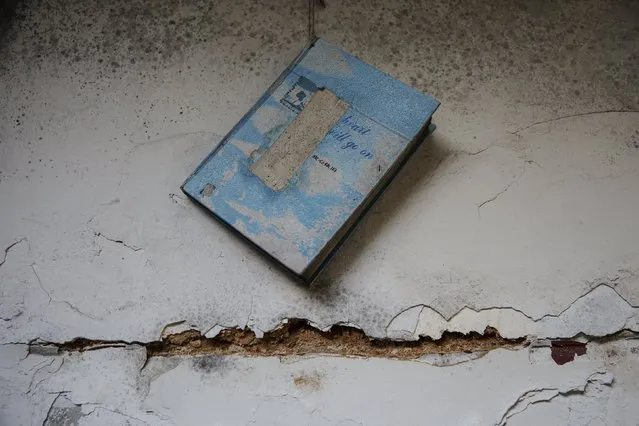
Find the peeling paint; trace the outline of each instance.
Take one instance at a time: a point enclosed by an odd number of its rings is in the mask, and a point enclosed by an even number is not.
[[[479,311],[466,307],[448,319],[429,306],[419,305],[408,308],[393,318],[386,328],[387,336],[394,338],[416,339],[420,336],[426,336],[437,339],[445,331],[465,333],[472,332],[479,332],[487,327],[494,327],[503,336],[509,338],[529,337],[534,338],[569,338],[582,334],[595,337],[600,337],[616,333],[621,330],[639,331],[639,308],[631,305],[616,291],[612,284],[599,284],[573,302],[557,315],[547,314],[540,318],[534,318],[517,309],[508,307],[483,309]]]
[[[83,415],[81,406],[75,404],[66,398],[61,391],[56,397],[51,405],[42,426],[74,426],[78,425],[80,420]]]
[[[359,423],[368,425],[409,424],[427,411],[433,423],[442,424],[518,425],[537,424],[544,418],[571,425],[584,424],[580,419],[599,418],[601,424],[628,424],[638,413],[634,401],[639,394],[639,388],[634,378],[639,370],[639,359],[633,351],[637,349],[638,340],[618,340],[590,344],[588,353],[571,363],[559,366],[548,356],[531,363],[527,349],[498,349],[454,365],[383,359],[368,359],[318,355],[286,358],[204,354],[195,357],[182,355],[154,357],[146,361],[144,346],[131,346],[74,353],[63,352],[56,356],[29,355],[20,346],[0,346],[0,382],[7,385],[0,386],[0,416],[10,424],[41,423],[52,419],[75,418],[81,413],[81,424],[197,424],[210,417],[211,401],[226,401],[215,406],[217,422],[245,424],[256,418],[264,424],[286,424],[335,425]],[[234,404],[252,408],[239,411]],[[563,412],[555,413],[553,407],[562,407]],[[461,407],[459,398],[467,401]],[[367,410],[356,409],[366,404]]]
[[[487,329],[481,334],[473,332],[464,335],[460,333],[445,333],[438,339],[422,338],[417,341],[412,341],[370,338],[362,330],[345,325],[336,325],[325,331],[318,329],[305,320],[297,319],[287,319],[278,327],[264,333],[259,337],[248,328],[218,328],[215,333],[208,332],[203,335],[197,330],[185,326],[183,321],[169,324],[163,331],[161,340],[146,343],[140,342],[108,341],[79,338],[65,343],[54,344],[61,352],[79,352],[132,345],[143,345],[147,352],[147,361],[153,357],[163,357],[181,355],[238,355],[263,357],[268,356],[298,356],[318,354],[352,357],[377,357],[395,359],[424,359],[433,365],[438,362],[452,364],[460,362],[462,358],[449,357],[447,361],[434,361],[423,356],[433,354],[484,353],[500,348],[520,348],[526,345],[525,339],[503,339],[494,329]],[[183,330],[170,335],[169,330]]]
[[[639,264],[637,214],[639,207],[639,104],[636,18],[639,4],[633,1],[518,2],[508,9],[496,2],[429,2],[428,8],[408,0],[330,3],[318,14],[317,33],[393,76],[442,99],[436,135],[416,153],[362,222],[314,288],[299,288],[178,195],[180,184],[299,51],[306,34],[306,4],[273,0],[228,2],[186,1],[164,3],[24,0],[10,26],[0,29],[0,197],[0,249],[0,419],[8,424],[42,424],[58,395],[82,407],[85,423],[122,424],[140,419],[150,424],[210,424],[212,402],[221,424],[389,425],[423,423],[425,412],[432,424],[498,424],[511,408],[508,424],[634,424],[639,416],[638,354]],[[293,349],[306,355],[277,356],[280,348],[255,341],[279,325],[283,318],[304,318],[323,331],[340,322],[357,325],[364,334],[346,333],[363,356],[370,357],[365,340],[417,340],[397,345],[405,359],[343,357],[347,338],[328,335]],[[207,336],[254,343],[264,356],[206,354],[177,356],[213,344],[195,332],[174,327],[160,339],[162,325],[181,319]],[[587,352],[560,366],[552,358],[552,340],[586,342]],[[510,349],[482,350],[485,327],[492,327],[504,338],[527,338]],[[296,387],[293,378],[317,372],[323,378],[317,392]],[[153,341],[168,355],[147,358],[147,344]],[[80,336],[72,352],[60,351],[58,345]],[[417,347],[430,339],[433,353],[419,354]],[[388,343],[376,352],[386,357],[396,345]],[[614,382],[607,383],[597,372],[614,374]],[[329,357],[318,354],[327,346],[335,353]],[[247,326],[255,332],[230,332]],[[181,341],[170,335],[182,330]]]
[[[552,358],[559,366],[573,361],[575,357],[585,355],[587,351],[586,343],[579,342],[571,340],[565,341],[552,341],[551,346],[551,354]]]
[[[572,393],[582,393],[586,391],[586,386],[590,383],[599,383],[610,386],[613,381],[613,375],[605,372],[595,372],[583,383],[568,387],[552,388],[544,388],[528,390],[518,397],[517,399],[506,411],[497,426],[504,426],[510,418],[524,411],[531,405],[541,402],[547,402],[559,396],[565,396]]]

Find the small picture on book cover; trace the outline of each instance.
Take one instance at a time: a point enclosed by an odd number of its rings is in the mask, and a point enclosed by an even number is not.
[[[285,96],[281,99],[281,103],[288,107],[295,112],[301,112],[308,102],[317,88],[311,81],[304,77],[300,77],[290,90],[286,92]]]

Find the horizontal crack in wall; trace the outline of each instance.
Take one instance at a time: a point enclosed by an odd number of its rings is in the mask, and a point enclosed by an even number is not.
[[[147,358],[159,356],[194,355],[214,354],[219,355],[268,356],[294,356],[317,354],[360,357],[378,357],[396,359],[417,359],[426,354],[441,354],[486,351],[501,348],[515,348],[527,345],[525,338],[510,339],[502,338],[495,329],[487,328],[483,334],[473,332],[466,335],[447,331],[441,338],[436,340],[426,337],[413,341],[370,338],[362,331],[356,328],[340,325],[333,326],[329,331],[322,331],[314,327],[304,320],[290,320],[274,330],[264,333],[263,338],[257,338],[254,332],[248,329],[231,328],[223,330],[213,338],[204,337],[198,330],[189,330],[176,334],[172,334],[161,340],[146,343],[117,341],[95,340],[80,338],[64,343],[54,345],[60,351],[76,352],[136,344],[144,346],[147,351]]]

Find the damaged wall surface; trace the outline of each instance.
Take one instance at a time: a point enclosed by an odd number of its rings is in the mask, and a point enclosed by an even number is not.
[[[449,424],[534,424],[553,417],[563,424],[624,424],[638,416],[632,403],[637,385],[623,377],[637,373],[634,337],[639,330],[639,190],[639,34],[636,30],[637,1],[519,2],[506,9],[498,2],[355,1],[317,11],[316,32],[367,62],[443,101],[434,119],[438,130],[421,146],[315,284],[309,288],[297,284],[183,197],[178,187],[296,55],[306,38],[307,2],[252,1],[226,2],[22,1],[0,27],[0,349],[11,352],[1,372],[3,398],[1,424],[60,424],[59,417],[81,424],[187,423],[204,415],[195,395],[175,397],[168,382],[229,400],[225,388],[244,380],[248,388],[238,390],[251,408],[241,420],[233,405],[219,404],[228,417],[219,424],[271,423],[311,416],[317,424],[384,424],[384,403],[376,393],[360,395],[359,403],[375,408],[363,414],[330,396],[382,387],[384,378],[397,376],[389,394],[406,423],[431,400],[434,419],[450,419]],[[316,358],[280,361],[266,349],[256,358],[252,341],[296,318],[317,331],[339,325],[360,328],[359,341],[389,339],[442,346],[451,335],[464,341],[453,350],[403,357],[414,361],[347,359],[349,345],[326,358],[327,346],[305,343],[303,352]],[[191,359],[178,344],[168,352],[145,358],[149,347],[183,332],[204,346],[222,332],[249,341],[249,351]],[[442,399],[447,394],[486,388],[491,382],[492,400],[465,399],[470,410],[455,411]],[[477,336],[496,339],[493,346],[478,347]],[[45,354],[47,348],[76,348],[56,355]],[[463,389],[468,368],[474,385]],[[390,344],[378,356],[392,358]],[[92,377],[101,372],[93,383],[71,377]]]
[[[161,42],[133,31],[129,16],[139,12],[134,3],[77,7],[67,16],[45,1],[39,8],[26,2],[3,47],[0,164],[0,193],[5,202],[0,205],[2,255],[3,341],[23,342],[36,338],[59,342],[78,337],[150,341],[165,324],[183,320],[204,332],[215,326],[248,326],[257,331],[273,329],[283,318],[306,318],[322,328],[341,322],[356,324],[372,336],[383,337],[391,320],[411,306],[428,307],[423,314],[436,316],[432,327],[422,322],[419,333],[436,336],[442,321],[449,321],[466,308],[487,314],[497,307],[528,324],[562,312],[583,297],[609,294],[593,288],[605,284],[619,295],[615,304],[639,305],[637,269],[639,229],[635,224],[639,178],[637,60],[632,52],[631,19],[607,28],[598,16],[634,16],[636,4],[623,2],[597,13],[575,11],[567,3],[541,17],[556,23],[569,14],[574,25],[588,26],[597,18],[601,41],[587,46],[589,57],[567,47],[556,53],[554,42],[566,29],[557,25],[552,41],[535,47],[548,55],[546,65],[533,70],[513,64],[506,75],[499,57],[518,55],[488,39],[459,38],[459,53],[491,46],[494,55],[433,65],[434,53],[418,60],[411,49],[385,57],[377,41],[369,45],[327,23],[325,35],[376,66],[442,98],[437,131],[415,155],[312,289],[296,286],[276,268],[180,196],[178,186],[298,51],[303,26],[283,25],[288,16],[303,16],[304,7],[281,8],[265,2],[266,15],[243,11],[241,26],[232,6],[194,4],[159,8],[145,23],[149,35],[175,24],[183,43],[166,52]],[[442,34],[448,16],[440,6],[429,10],[428,19],[439,16],[437,41],[415,39],[413,49],[442,49],[453,34]],[[622,58],[627,60],[603,74],[587,74],[588,61]],[[476,4],[467,13],[506,21],[511,13]],[[490,29],[473,31],[477,21],[466,18],[447,31],[493,34]],[[127,47],[105,39],[105,25],[121,27]],[[351,9],[327,8],[321,18],[341,22]],[[597,93],[576,94],[611,80],[619,83]],[[387,39],[392,53],[405,39],[404,31]],[[547,37],[548,29],[529,24],[530,37]],[[565,79],[554,95],[545,88],[558,75]],[[587,43],[591,35],[576,32],[569,44]],[[43,20],[48,24],[46,38],[30,28]],[[530,6],[517,19],[533,19],[540,11]],[[206,19],[223,22],[212,34]],[[460,89],[453,90],[447,75],[456,75]],[[236,42],[225,38],[226,31],[238,31]],[[150,54],[134,46],[140,41],[149,45]],[[611,48],[604,40],[625,40]],[[543,325],[527,325],[522,334]],[[390,15],[406,10],[397,4]],[[43,51],[24,49],[35,43]],[[569,80],[582,72],[584,81]],[[85,23],[91,13],[101,17]]]
[[[602,424],[630,424],[639,417],[639,408],[633,403],[639,396],[636,378],[639,373],[639,339],[589,345],[587,353],[568,364],[559,366],[550,359],[549,348],[533,348],[529,350],[496,350],[479,359],[444,367],[413,361],[327,357],[248,358],[232,356],[158,357],[146,362],[144,350],[136,346],[54,356],[28,355],[23,346],[3,346],[0,351],[4,369],[0,375],[4,384],[0,414],[7,424],[29,424],[25,420],[47,425],[64,424],[242,424],[378,425],[419,423],[449,425]]]

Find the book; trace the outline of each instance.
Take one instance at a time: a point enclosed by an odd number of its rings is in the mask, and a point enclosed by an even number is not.
[[[184,193],[295,276],[306,282],[312,282],[424,137],[435,128],[430,119],[440,104],[437,100],[397,80],[324,40],[318,37],[309,43],[244,117],[239,121],[182,185]]]

